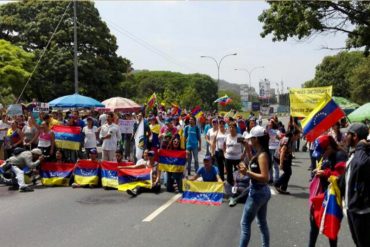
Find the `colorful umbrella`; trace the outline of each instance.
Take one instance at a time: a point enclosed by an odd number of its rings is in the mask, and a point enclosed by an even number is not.
[[[98,101],[90,97],[84,96],[77,94],[71,94],[73,95],[68,95],[60,97],[49,102],[49,106],[53,107],[64,108],[83,108],[100,107],[104,107],[104,105]]]
[[[369,119],[370,121],[370,102],[361,106],[354,111],[350,114],[348,116],[351,122],[360,122],[366,120],[364,119]]]
[[[142,108],[142,106],[131,100],[126,98],[120,97],[113,97],[102,102],[105,108],[108,108],[112,110],[113,111],[132,112],[140,111]]]

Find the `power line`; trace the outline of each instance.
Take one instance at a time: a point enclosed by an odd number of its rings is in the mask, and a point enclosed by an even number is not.
[[[34,73],[38,67],[41,60],[45,54],[47,49],[49,46],[52,40],[60,25],[63,20],[65,15],[66,15],[67,11],[70,6],[72,2],[71,0],[70,3],[67,5],[65,10],[59,21],[46,45],[43,50],[33,70],[30,75],[17,100],[16,103],[18,103],[22,96],[32,77]]]

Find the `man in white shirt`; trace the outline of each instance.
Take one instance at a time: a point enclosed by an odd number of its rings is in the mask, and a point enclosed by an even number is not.
[[[113,113],[108,113],[107,116],[107,123],[104,124],[101,128],[100,134],[99,136],[102,141],[103,141],[102,146],[102,160],[110,161],[114,161],[115,157],[115,152],[117,149],[117,142],[121,140],[121,133],[118,125],[117,125],[113,123],[114,115]]]

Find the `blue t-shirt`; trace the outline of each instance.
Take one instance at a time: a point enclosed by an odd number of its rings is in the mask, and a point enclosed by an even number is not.
[[[207,171],[204,166],[198,169],[197,174],[202,177],[204,182],[217,182],[217,176],[219,173],[218,168],[214,166],[212,166],[210,170],[211,171]]]
[[[200,137],[200,132],[199,128],[195,125],[196,126],[191,126],[189,125],[185,127],[184,132],[186,138],[186,147],[188,150],[191,149],[198,148],[198,140]]]
[[[204,131],[204,135],[206,136],[209,129],[213,127],[209,124],[207,124],[206,126],[205,124]]]

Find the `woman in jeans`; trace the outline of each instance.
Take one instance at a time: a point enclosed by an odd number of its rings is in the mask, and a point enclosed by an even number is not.
[[[225,163],[224,150],[223,150],[226,137],[225,122],[223,119],[220,119],[219,122],[219,128],[217,133],[215,137],[215,152],[216,162],[219,172],[220,178],[221,178],[223,182],[225,179],[224,175]]]
[[[250,139],[253,147],[256,151],[256,155],[251,157],[249,167],[246,173],[251,179],[251,184],[249,194],[245,204],[241,220],[241,228],[240,247],[244,247],[248,246],[251,234],[251,225],[255,217],[257,216],[257,223],[260,229],[262,238],[262,246],[269,247],[269,231],[267,221],[267,207],[271,194],[268,184],[269,176],[269,169],[271,165],[268,146],[269,137],[264,128],[260,126],[257,126],[250,130],[250,134],[246,137]]]

